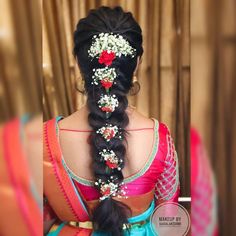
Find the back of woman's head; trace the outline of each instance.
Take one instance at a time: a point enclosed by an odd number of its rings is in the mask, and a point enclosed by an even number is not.
[[[91,135],[90,141],[91,149],[91,155],[93,159],[93,172],[96,180],[95,185],[101,193],[100,203],[94,211],[92,219],[96,230],[103,231],[117,236],[122,235],[122,229],[124,224],[128,223],[127,218],[130,212],[127,206],[114,199],[114,197],[124,197],[125,193],[124,189],[122,169],[124,168],[126,150],[124,141],[127,133],[125,129],[129,122],[128,116],[126,112],[128,104],[127,95],[133,85],[132,78],[138,61],[138,57],[143,54],[141,28],[134,19],[131,13],[125,13],[120,6],[113,9],[107,7],[102,7],[90,11],[88,16],[80,20],[74,33],[74,54],[78,62],[81,73],[85,83],[85,90],[87,94],[87,105],[89,110],[88,121],[94,131]]]

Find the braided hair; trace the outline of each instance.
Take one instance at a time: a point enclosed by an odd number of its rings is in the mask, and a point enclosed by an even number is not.
[[[121,7],[116,7],[112,9],[108,7],[101,7],[89,12],[88,16],[80,20],[77,25],[74,35],[74,49],[73,53],[77,60],[85,83],[85,89],[87,96],[87,105],[89,110],[88,121],[93,130],[90,139],[91,151],[91,155],[93,159],[93,172],[96,180],[95,185],[101,193],[100,202],[93,212],[92,218],[95,230],[102,231],[118,236],[122,234],[124,224],[128,223],[127,218],[130,210],[126,205],[119,201],[114,199],[115,196],[122,197],[126,194],[123,187],[123,178],[122,170],[125,164],[126,149],[125,144],[127,133],[125,129],[129,123],[129,119],[126,111],[128,104],[127,95],[132,87],[132,79],[134,71],[137,65],[138,57],[142,55],[143,51],[142,44],[142,33],[140,27],[133,17],[131,13],[125,13]]]

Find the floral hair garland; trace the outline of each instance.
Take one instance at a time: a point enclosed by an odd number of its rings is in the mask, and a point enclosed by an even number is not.
[[[98,179],[95,183],[96,186],[98,186],[102,195],[100,198],[101,201],[107,199],[107,198],[117,196],[119,198],[121,198],[125,196],[126,192],[124,189],[128,188],[125,186],[123,190],[122,187],[124,184],[124,182],[120,183],[116,183],[115,181],[116,181],[112,175],[109,180],[105,182],[100,179]]]
[[[104,149],[100,152],[99,153],[101,157],[101,161],[105,161],[107,167],[109,167],[111,169],[116,169],[120,171],[121,169],[121,167],[119,166],[123,161],[122,159],[118,159],[118,158],[115,153],[114,151],[106,149]]]
[[[94,35],[93,38],[93,42],[89,50],[88,51],[89,56],[93,58],[98,58],[100,64],[104,64],[107,66],[111,65],[113,60],[117,57],[125,56],[129,56],[134,57],[136,53],[136,49],[131,46],[128,41],[118,34],[108,33],[101,33],[98,35]]]
[[[97,130],[96,133],[101,134],[106,141],[108,142],[113,138],[118,136],[118,138],[122,139],[122,136],[117,134],[119,134],[119,128],[117,126],[113,126],[110,124],[106,124],[106,126],[104,126]]]
[[[117,98],[116,95],[101,95],[99,100],[98,103],[100,109],[104,112],[106,112],[106,117],[109,118],[110,114],[110,113],[114,112],[115,108],[118,107],[119,103]]]
[[[108,66],[104,68],[94,69],[93,68],[94,74],[92,77],[93,79],[92,84],[97,85],[99,84],[99,80],[101,84],[105,89],[108,94],[110,88],[111,88],[114,82],[115,78],[117,78],[117,74],[116,73],[115,68],[109,68]]]
[[[112,64],[115,59],[122,56],[134,58],[136,55],[136,49],[131,46],[130,44],[122,35],[110,33],[102,33],[93,36],[92,43],[88,51],[89,57],[93,59],[97,59],[99,64],[106,66],[103,68],[94,68],[93,71],[92,80],[91,84],[95,86],[101,85],[105,90],[106,94],[102,93],[98,102],[98,106],[106,115],[106,119],[110,118],[111,115],[119,105],[118,99],[116,95],[112,95],[110,94],[112,87],[116,84],[116,80],[119,76],[115,68],[112,67]],[[121,187],[123,183],[118,183],[111,175],[109,180],[108,178],[105,182],[98,178],[95,184],[100,190],[101,195],[100,200],[104,200],[109,197],[116,196],[120,197],[125,195],[125,191],[123,191]],[[106,167],[110,169],[111,171],[116,170],[121,171],[121,165],[123,162],[123,160],[118,158],[113,150],[105,149],[99,152],[100,157],[100,161],[105,163]],[[116,125],[107,124],[96,131],[96,133],[101,135],[106,141],[106,142],[110,142],[113,138],[123,139],[119,129]]]

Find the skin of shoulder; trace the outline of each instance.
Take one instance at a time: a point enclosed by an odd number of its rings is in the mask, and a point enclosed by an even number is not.
[[[80,109],[68,116],[63,118],[60,122],[59,124],[60,128],[75,129],[91,129],[91,128],[88,123],[87,119],[88,115],[88,111],[86,106],[84,106],[80,108]]]
[[[83,106],[77,111],[66,117],[62,120],[60,122],[60,128],[75,129],[91,129],[91,128],[88,123],[87,117],[88,117],[89,112],[86,106]],[[152,128],[153,126],[153,120],[149,118],[146,117],[136,110],[132,108],[127,108],[127,113],[129,117],[129,123],[127,127],[127,129],[147,128]]]

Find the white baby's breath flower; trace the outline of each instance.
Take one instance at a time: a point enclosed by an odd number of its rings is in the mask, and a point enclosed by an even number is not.
[[[117,98],[116,95],[110,95],[104,94],[106,95],[101,95],[101,96],[98,102],[99,106],[100,109],[105,112],[112,112],[114,111],[117,106],[118,108],[119,103]]]
[[[88,51],[89,56],[93,58],[98,58],[105,49],[108,53],[112,52],[115,53],[116,57],[127,56],[129,56],[134,57],[136,53],[136,49],[132,47],[128,41],[122,36],[118,34],[100,33],[101,34],[93,36],[93,41],[91,46],[89,50]]]
[[[103,68],[93,69],[94,73],[92,77],[93,79],[92,84],[98,85],[98,82],[103,80],[106,79],[110,82],[111,82],[112,84],[117,76],[117,72],[116,74],[115,68],[112,68],[107,67]]]

